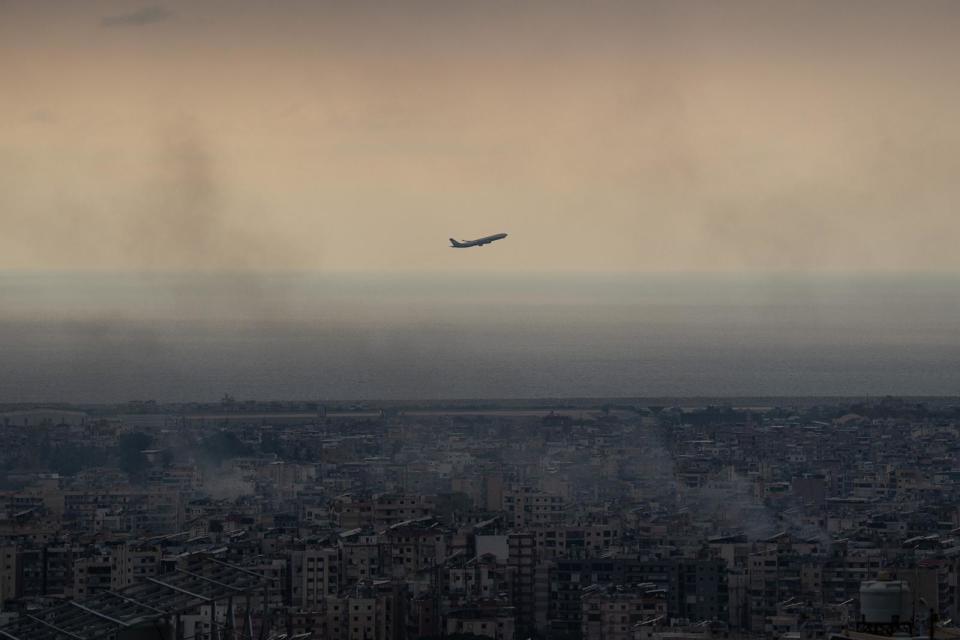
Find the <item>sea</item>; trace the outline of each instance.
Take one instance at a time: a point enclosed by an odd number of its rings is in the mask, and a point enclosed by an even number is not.
[[[960,396],[960,274],[721,273],[383,273],[149,273],[0,271],[0,403],[35,402],[110,403],[152,399],[160,402],[213,401],[228,393],[238,399],[283,400],[328,400],[702,396]]]

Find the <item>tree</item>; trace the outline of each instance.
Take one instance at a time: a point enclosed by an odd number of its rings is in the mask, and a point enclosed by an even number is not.
[[[472,501],[467,494],[460,492],[437,494],[435,501],[435,512],[438,518],[448,522],[452,520],[455,513],[462,513],[468,511],[472,508]]]
[[[149,448],[152,442],[152,436],[141,432],[133,432],[121,435],[118,441],[118,465],[120,469],[127,473],[131,480],[136,482],[142,480],[148,467],[148,461],[143,451]]]
[[[217,465],[221,464],[225,460],[237,457],[245,456],[251,454],[251,448],[239,440],[236,435],[228,431],[219,431],[204,440],[201,445],[201,452],[209,461]]]

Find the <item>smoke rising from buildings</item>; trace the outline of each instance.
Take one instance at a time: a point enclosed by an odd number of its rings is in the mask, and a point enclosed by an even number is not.
[[[691,3],[639,0],[324,2],[235,0],[68,3],[0,2],[0,417],[1,622],[20,639],[63,618],[78,638],[124,622],[93,607],[40,607],[84,594],[110,612],[147,619],[103,590],[132,586],[152,618],[175,617],[171,637],[223,633],[279,637],[266,627],[285,623],[284,637],[439,638],[470,630],[505,638],[832,637],[847,629],[859,583],[886,568],[928,563],[931,600],[943,593],[942,619],[957,618],[958,417],[951,395],[960,388],[960,256],[957,252],[960,159],[958,2],[881,0]],[[451,251],[446,240],[499,234],[510,238],[483,249]],[[838,400],[887,394],[925,396],[921,402]],[[688,408],[707,396],[751,409]],[[210,589],[224,589],[224,598],[171,608]],[[780,409],[787,396],[808,396],[801,411]]]
[[[209,466],[204,466],[201,471],[203,477],[202,492],[215,500],[234,500],[256,494],[254,484],[243,478],[242,474],[233,468],[213,468]]]

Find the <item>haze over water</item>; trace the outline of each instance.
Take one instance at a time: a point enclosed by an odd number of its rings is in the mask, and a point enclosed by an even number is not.
[[[5,272],[0,277],[0,354],[0,395],[3,401],[115,402],[134,399],[213,400],[228,392],[242,399],[400,399],[654,396],[869,395],[951,395],[960,392],[960,282],[957,276],[885,275],[527,275],[485,274],[449,275],[143,275]]]

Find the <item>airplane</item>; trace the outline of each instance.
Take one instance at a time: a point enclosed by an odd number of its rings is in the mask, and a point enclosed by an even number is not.
[[[477,246],[482,246],[507,237],[508,234],[504,233],[500,233],[488,236],[474,240],[462,241],[458,241],[450,237],[451,247],[454,248],[467,248]]]

